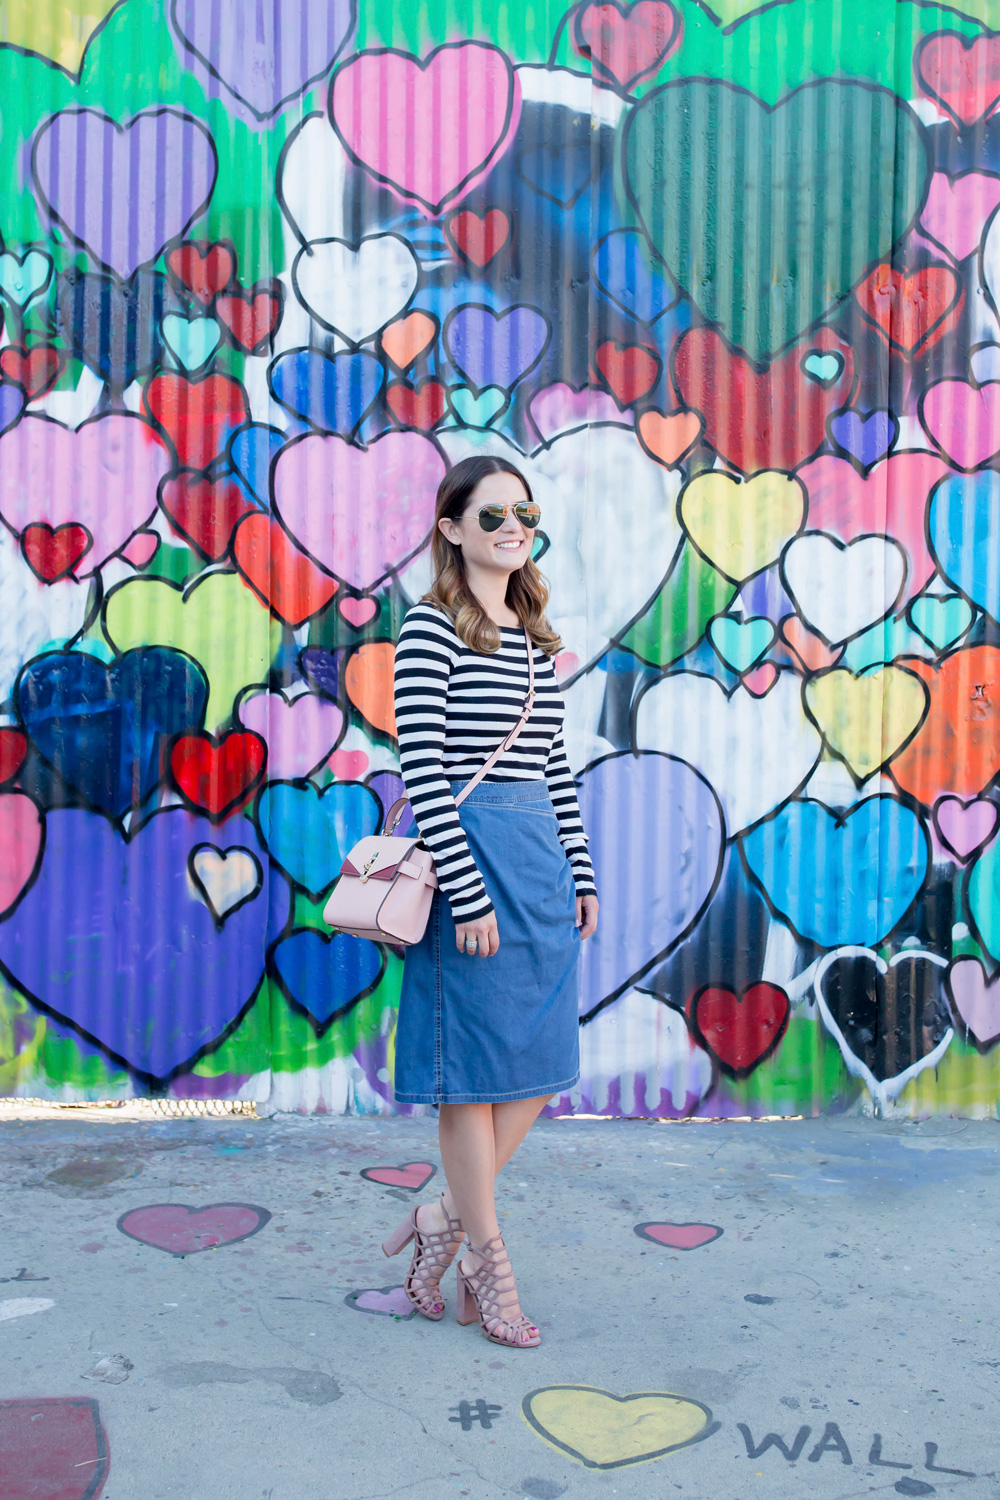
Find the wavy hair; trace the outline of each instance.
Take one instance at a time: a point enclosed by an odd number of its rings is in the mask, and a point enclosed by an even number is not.
[[[501,647],[498,629],[469,587],[462,548],[448,540],[437,523],[443,519],[459,520],[480,481],[491,474],[510,474],[521,482],[530,503],[533,499],[528,481],[513,464],[500,456],[478,455],[459,460],[448,472],[438,488],[431,550],[435,576],[431,588],[420,601],[434,605],[449,616],[461,641],[472,650],[490,655]],[[505,601],[528,631],[533,643],[551,657],[561,649],[562,640],[549,624],[545,612],[549,596],[547,583],[530,555],[522,566],[510,574]]]

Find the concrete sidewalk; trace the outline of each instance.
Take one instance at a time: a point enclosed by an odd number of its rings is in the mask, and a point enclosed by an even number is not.
[[[540,1123],[502,1181],[501,1214],[526,1308],[544,1334],[539,1350],[507,1352],[453,1321],[454,1281],[449,1275],[443,1324],[399,1316],[407,1255],[386,1262],[377,1244],[410,1206],[425,1163],[438,1164],[434,1122],[299,1118],[124,1122],[87,1112],[52,1121],[0,1118],[0,1496],[10,1500],[328,1500],[660,1497],[741,1500],[882,1495],[1000,1497],[998,1280],[1000,1125],[953,1120],[879,1124],[863,1119],[741,1124],[557,1121]]]

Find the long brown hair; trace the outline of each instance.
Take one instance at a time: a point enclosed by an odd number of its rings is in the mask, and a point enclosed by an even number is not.
[[[530,503],[533,499],[530,486],[518,469],[505,458],[491,455],[477,455],[463,459],[448,471],[438,488],[431,549],[435,575],[431,589],[421,599],[448,614],[461,641],[472,650],[489,655],[500,649],[499,631],[468,584],[462,548],[448,540],[437,523],[442,519],[459,520],[479,482],[490,474],[508,473],[520,481]],[[550,589],[530,555],[522,566],[510,574],[505,601],[528,631],[534,644],[551,656],[561,650],[562,640],[550,627],[545,614]]]

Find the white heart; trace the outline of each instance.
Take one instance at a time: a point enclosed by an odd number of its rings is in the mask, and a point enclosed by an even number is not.
[[[833,646],[861,633],[892,611],[900,597],[906,573],[905,553],[895,540],[881,536],[862,536],[845,545],[824,532],[802,532],[784,550],[781,567],[784,585],[804,620]]]
[[[972,378],[979,385],[1000,380],[1000,344],[988,343],[979,346],[971,351],[969,358],[969,365]]]
[[[356,345],[378,332],[404,309],[417,287],[420,265],[409,244],[398,235],[388,233],[368,236],[355,245],[336,237],[312,241],[298,253],[292,268],[292,283],[297,296],[317,321]]]
[[[263,872],[259,861],[249,849],[238,847],[222,850],[204,844],[192,852],[191,867],[199,895],[208,907],[218,925],[223,925],[227,916],[240,906],[257,895],[263,885]]]
[[[799,676],[782,670],[770,691],[760,699],[739,686],[730,697],[715,679],[691,672],[670,673],[643,692],[636,709],[635,743],[638,750],[655,750],[675,755],[701,772],[714,788],[725,811],[727,837],[734,837],[782,804],[807,780],[821,753],[822,739],[803,711]]]
[[[289,260],[296,244],[303,245],[310,241],[341,235],[345,229],[346,180],[351,163],[324,110],[309,115],[289,138],[282,152],[277,175],[277,197],[291,234]]]

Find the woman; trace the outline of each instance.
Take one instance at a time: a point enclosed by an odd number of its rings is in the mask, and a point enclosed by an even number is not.
[[[480,1321],[487,1338],[515,1348],[539,1344],[539,1331],[521,1312],[514,1276],[497,1220],[493,1182],[549,1099],[573,1087],[579,1076],[576,974],[579,946],[596,928],[598,906],[593,873],[561,730],[565,711],[551,660],[562,644],[545,619],[548,590],[530,555],[540,512],[519,470],[502,458],[477,455],[453,466],[439,487],[432,550],[435,584],[403,622],[395,658],[395,711],[403,776],[421,838],[433,854],[439,883],[424,939],[407,953],[396,1038],[395,1096],[400,1103],[438,1103],[440,1150],[448,1186],[438,1202],[417,1207],[382,1247],[390,1255],[415,1241],[406,1294],[424,1316],[438,1321],[445,1311],[439,1284],[466,1233],[469,1246],[458,1267],[459,1322]],[[455,796],[518,722],[529,689],[528,630],[536,685],[530,716],[519,735],[457,811]]]

